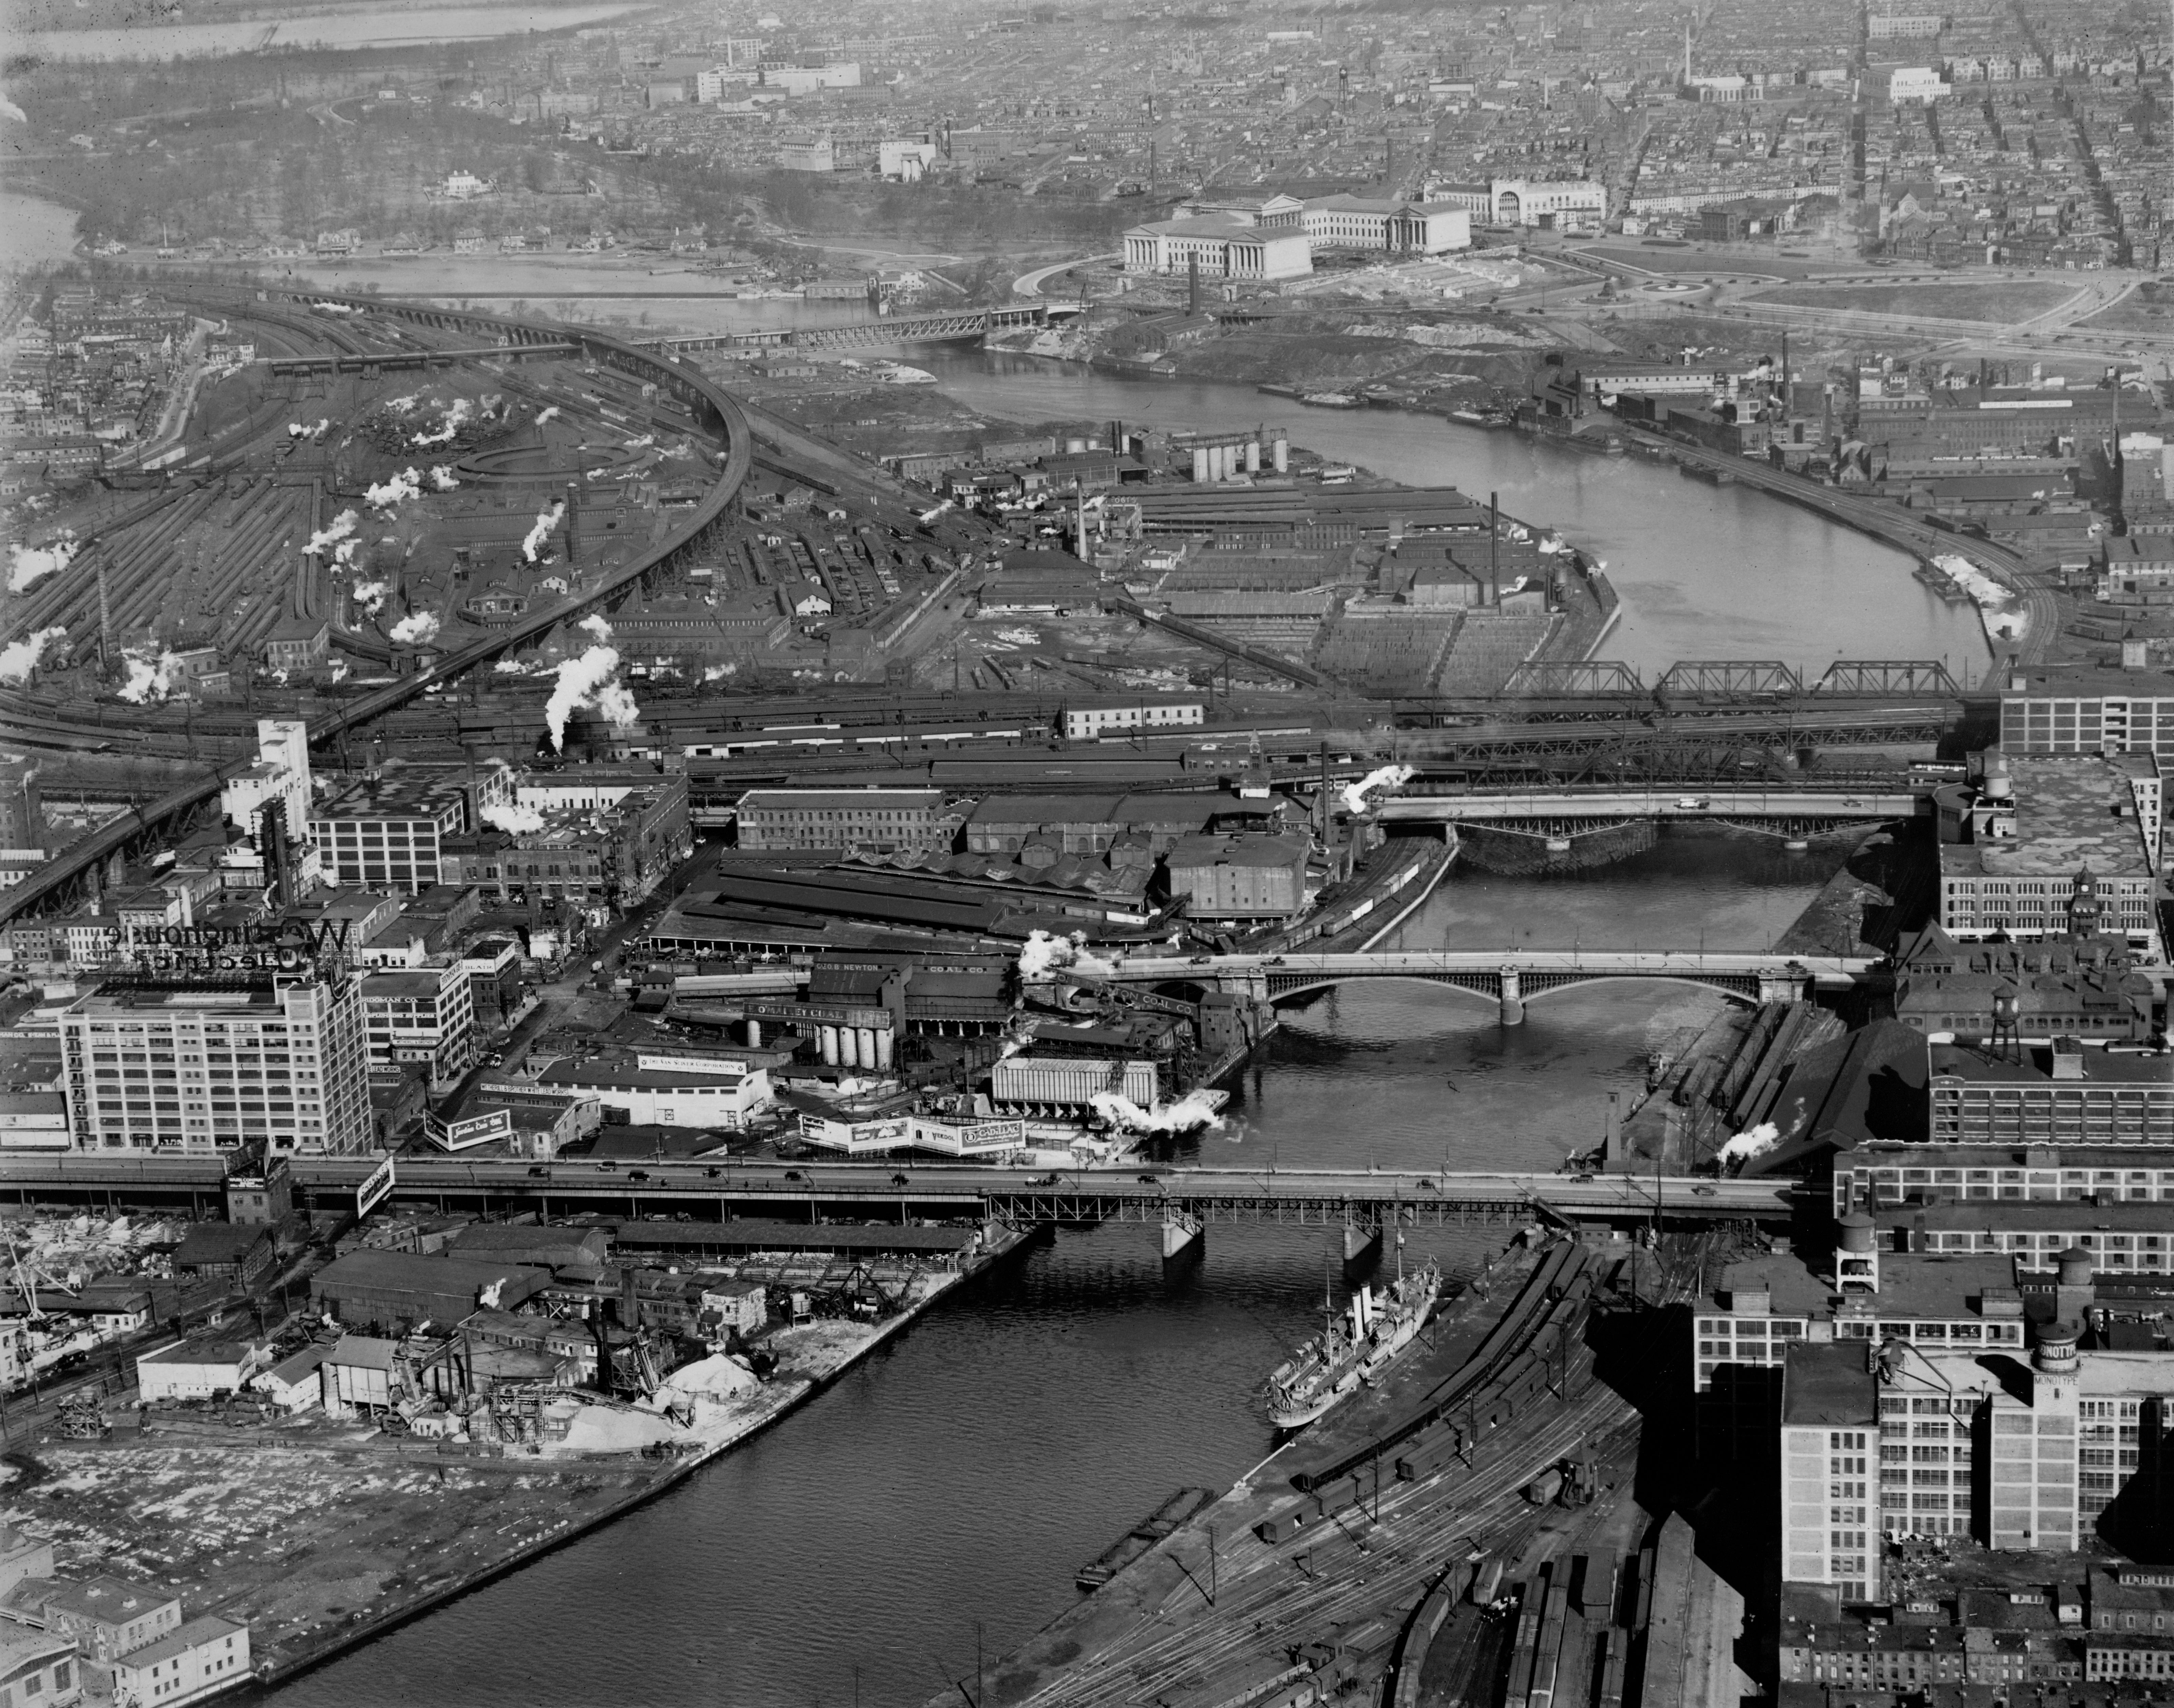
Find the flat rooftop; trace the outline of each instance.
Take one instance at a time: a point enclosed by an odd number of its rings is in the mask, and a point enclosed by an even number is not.
[[[2131,670],[2091,665],[2040,664],[2007,673],[2011,684],[2020,678],[2023,685],[2004,689],[2001,699],[2085,698],[2174,698],[2174,671],[2149,668]]]
[[[1782,1421],[1784,1426],[1825,1425],[1876,1428],[1876,1383],[1868,1367],[1865,1343],[1854,1341],[1790,1344],[1786,1351],[1782,1385]]]
[[[2150,878],[2154,875],[2126,770],[2094,755],[2069,758],[2013,757],[2008,761],[2014,791],[2016,830],[2015,837],[1940,846],[1943,873],[2070,879],[2085,865],[2101,880],[2110,878]]]
[[[1933,1042],[1928,1045],[1930,1073],[1934,1081],[1950,1077],[1967,1083],[2034,1087],[2052,1085],[2160,1087],[2174,1095],[2174,1057],[2160,1051],[2123,1051],[2088,1048],[2073,1053],[2080,1070],[2074,1078],[2056,1079],[2052,1073],[2054,1050],[2046,1046],[2024,1047],[2020,1062],[2010,1054],[1961,1044]]]
[[[1981,1316],[1986,1295],[2015,1296],[2014,1259],[2005,1254],[1901,1254],[1882,1251],[1879,1259],[1879,1289],[1876,1295],[1852,1295],[1848,1302],[1863,1311],[1883,1316],[1955,1319]],[[1774,1314],[1831,1320],[1841,1302],[1830,1278],[1815,1274],[1798,1256],[1777,1255],[1729,1263],[1722,1273],[1719,1286],[1697,1306],[1703,1312],[1727,1312],[1733,1295],[1765,1287]]]

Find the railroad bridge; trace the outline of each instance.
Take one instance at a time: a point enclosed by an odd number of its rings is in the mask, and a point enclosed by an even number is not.
[[[1815,986],[1846,987],[1865,979],[1879,964],[1871,958],[1831,955],[1787,956],[1764,952],[1575,950],[1406,951],[1352,954],[1125,957],[1094,969],[1095,979],[1156,987],[1192,986],[1241,995],[1264,1006],[1292,1003],[1339,985],[1387,980],[1436,984],[1495,1001],[1501,1024],[1521,1024],[1532,998],[1598,982],[1660,980],[1701,985],[1746,1004],[1808,1000]]]
[[[656,347],[670,351],[771,348],[831,349],[864,345],[975,341],[994,331],[1048,324],[1048,305],[1036,304],[905,317],[888,317],[827,326],[776,328],[743,332],[676,336],[656,341]]]

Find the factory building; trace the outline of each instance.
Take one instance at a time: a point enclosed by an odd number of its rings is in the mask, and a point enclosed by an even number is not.
[[[1928,1044],[1931,1143],[1939,1145],[2006,1146],[2174,1147],[2174,1065],[2164,1053],[2089,1049],[2071,1037],[2046,1046],[2004,1049],[1935,1042]]]
[[[2000,745],[2010,755],[2142,754],[2174,760],[2174,673],[2137,668],[2112,670],[2096,667],[2036,666],[2012,672],[2001,697]]]
[[[943,792],[936,788],[803,789],[753,789],[740,799],[738,813],[738,844],[742,849],[769,851],[853,848],[888,854],[902,849],[927,850],[949,846],[950,825],[943,819]]]
[[[2124,940],[2097,935],[2045,938],[2035,943],[1957,943],[1937,925],[1928,925],[1910,937],[1896,953],[1895,1019],[1929,1036],[2050,1044],[2061,1036],[2101,1043],[2141,1043],[2150,1036],[2155,985],[2136,967]],[[2096,918],[2096,900],[2079,884],[2071,893],[2070,916]]]
[[[1941,786],[1933,795],[1940,865],[1939,924],[1952,937],[1962,942],[1996,936],[2034,942],[2052,935],[2088,939],[2101,931],[2123,939],[2130,949],[2156,959],[2159,949],[2154,922],[2159,784],[2155,761],[2144,760],[2150,772],[2132,771],[2128,762],[2096,757],[2009,757],[1996,749],[1985,755],[1970,781]]]
[[[594,1100],[605,1110],[622,1111],[628,1123],[741,1131],[773,1101],[774,1091],[765,1068],[738,1059],[620,1049],[584,1061],[562,1057],[543,1065],[537,1081],[545,1088]]]
[[[1188,916],[1203,920],[1257,922],[1293,918],[1304,911],[1306,899],[1306,866],[1312,838],[1305,831],[1278,833],[1188,835],[1174,843],[1165,858],[1171,898],[1185,901]]]
[[[441,858],[444,840],[480,827],[488,812],[511,805],[513,797],[510,772],[495,766],[473,776],[449,768],[390,766],[352,782],[316,807],[307,819],[329,883],[418,892],[445,880]]]
[[[361,1249],[340,1257],[311,1278],[311,1309],[352,1328],[385,1327],[431,1322],[450,1327],[479,1308],[512,1311],[551,1284],[549,1269],[502,1261]]]
[[[198,980],[143,977],[109,981],[77,999],[59,1018],[71,1129],[78,1149],[170,1149],[208,1154],[261,1141],[273,1151],[317,1154],[356,1154],[371,1147],[362,1006],[357,986],[343,974],[327,971]]]

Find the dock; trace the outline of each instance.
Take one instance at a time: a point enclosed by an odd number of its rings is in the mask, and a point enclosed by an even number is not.
[[[1083,1593],[1093,1593],[1218,1498],[1214,1490],[1189,1487],[1180,1489],[1090,1564],[1082,1566],[1075,1576],[1075,1582]]]

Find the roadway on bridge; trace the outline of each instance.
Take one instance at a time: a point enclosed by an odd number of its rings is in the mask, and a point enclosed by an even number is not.
[[[1674,978],[1809,977],[1815,983],[1840,986],[1856,982],[1879,963],[1874,958],[1820,954],[1787,955],[1770,952],[1505,949],[1494,950],[1168,956],[1118,956],[1080,967],[1102,979],[1134,982],[1214,982],[1219,979],[1258,977],[1279,981],[1337,981],[1370,977],[1441,978],[1459,974],[1492,974],[1510,967],[1526,974]]]
[[[1533,819],[1862,819],[1868,820],[1911,817],[1920,804],[1916,793],[1796,790],[1663,789],[1642,791],[1544,790],[1509,792],[1478,791],[1457,795],[1398,795],[1384,801],[1375,810],[1384,823],[1497,822]]]
[[[396,1160],[397,1193],[657,1199],[766,1201],[780,1208],[861,1206],[888,1214],[943,1207],[978,1215],[986,1203],[1035,1197],[1183,1208],[1219,1204],[1495,1205],[1515,1208],[1544,1203],[1560,1212],[1644,1216],[1655,1211],[1740,1217],[1786,1213],[1793,1182],[1608,1173],[1573,1176],[1554,1172],[1196,1168],[1138,1165],[1118,1169],[1040,1170],[995,1164],[934,1164],[911,1159],[852,1163],[747,1161],[720,1158],[603,1163],[573,1158],[541,1165],[511,1159],[402,1156]],[[117,1157],[73,1154],[0,1158],[0,1191],[51,1186],[116,1192],[216,1187],[223,1176],[223,1160],[210,1157]],[[382,1161],[381,1157],[295,1159],[296,1183],[316,1191],[354,1191]]]

